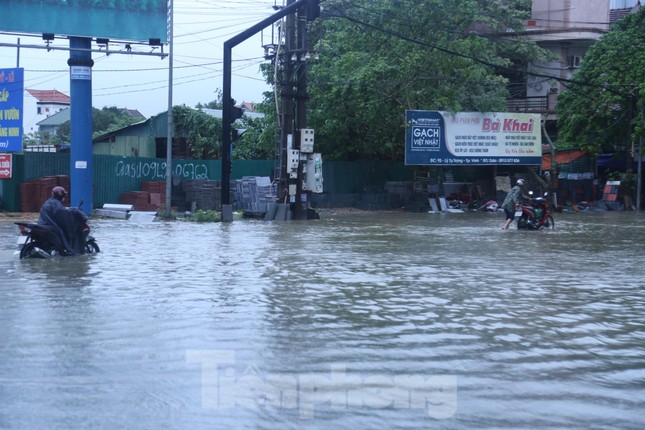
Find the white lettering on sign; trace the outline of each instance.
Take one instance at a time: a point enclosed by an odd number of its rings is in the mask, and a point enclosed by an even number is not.
[[[415,150],[438,151],[440,147],[440,127],[413,126],[412,129],[412,136],[411,149]]]

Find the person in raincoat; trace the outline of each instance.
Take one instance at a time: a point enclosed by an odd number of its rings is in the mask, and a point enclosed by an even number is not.
[[[76,254],[72,243],[78,227],[74,214],[62,203],[68,194],[64,187],[57,186],[52,189],[52,195],[42,206],[40,210],[40,216],[38,222],[39,225],[49,226],[51,230],[58,234],[61,240],[64,250],[70,255]]]
[[[507,230],[513,221],[515,217],[515,208],[516,204],[522,204],[525,200],[529,200],[531,198],[524,194],[525,179],[517,179],[516,184],[507,195],[502,204],[502,208],[506,216],[505,222],[502,229]]]

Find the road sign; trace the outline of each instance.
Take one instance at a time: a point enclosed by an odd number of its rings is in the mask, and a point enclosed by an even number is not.
[[[0,179],[12,179],[12,154],[0,154]]]

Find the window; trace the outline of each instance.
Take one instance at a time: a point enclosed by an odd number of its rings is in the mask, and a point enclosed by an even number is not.
[[[634,7],[637,3],[638,0],[611,0],[610,10],[611,9],[621,9],[630,8]]]

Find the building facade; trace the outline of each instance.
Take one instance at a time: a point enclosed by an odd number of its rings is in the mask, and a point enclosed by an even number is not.
[[[586,52],[601,37],[609,32],[613,23],[627,14],[640,9],[640,0],[533,0],[531,18],[527,20],[525,30],[519,36],[526,37],[551,53],[551,61],[544,63],[532,63],[527,65],[528,75],[526,81],[513,83],[511,90],[512,95],[507,104],[508,110],[514,112],[540,113],[545,120],[550,136],[555,139],[557,135],[555,124],[557,117],[556,111],[558,94],[565,90],[566,81],[571,79],[584,60]]]
[[[36,133],[40,130],[38,124],[49,117],[61,111],[70,107],[70,97],[62,92],[55,90],[47,90],[25,89],[23,108],[23,133],[26,134]]]

